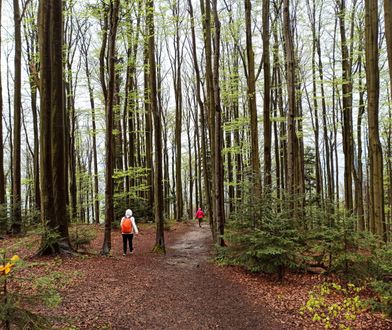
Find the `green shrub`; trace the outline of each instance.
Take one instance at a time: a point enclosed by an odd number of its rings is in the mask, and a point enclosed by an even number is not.
[[[96,238],[96,234],[93,228],[90,227],[85,225],[75,225],[71,227],[69,231],[71,245],[78,249],[83,246],[86,245],[90,244],[90,242]]]
[[[288,213],[280,212],[274,212],[267,201],[261,201],[258,207],[252,206],[239,213],[232,216],[227,228],[225,236],[229,246],[229,252],[222,258],[228,263],[242,265],[250,271],[255,272],[263,271],[269,273],[274,273],[278,274],[279,279],[282,279],[286,270],[290,268],[296,268],[298,252],[300,247],[298,231],[293,220],[289,218]],[[269,202],[273,201],[271,196]]]
[[[41,236],[41,246],[40,250],[43,251],[50,251],[54,254],[56,252],[58,244],[59,241],[61,236],[57,229],[50,229],[46,224],[44,225],[38,226],[36,230],[35,229],[35,233]]]
[[[378,299],[372,302],[375,309],[379,310],[391,317],[392,315],[392,249],[389,244],[385,244],[376,250],[372,257],[371,269],[374,279],[371,284],[371,286],[378,295]]]
[[[352,281],[358,281],[367,278],[371,275],[371,264],[372,256],[377,246],[378,242],[375,236],[367,232],[358,232],[355,228],[356,218],[350,217],[335,209],[334,215],[329,215],[330,224],[323,222],[309,230],[304,234],[307,250],[309,254],[318,258],[319,263],[323,265],[328,272],[337,274]]]
[[[390,317],[392,317],[392,282],[388,282],[381,280],[374,280],[376,281],[372,281],[371,285],[373,289],[378,295],[378,299],[376,300],[372,300],[371,302],[375,310],[377,310],[381,311]]]

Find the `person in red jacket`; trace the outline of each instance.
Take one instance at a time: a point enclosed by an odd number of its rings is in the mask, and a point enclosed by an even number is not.
[[[199,225],[199,227],[201,227],[201,223],[203,219],[204,215],[204,213],[200,207],[199,207],[195,215],[195,219],[198,219]]]

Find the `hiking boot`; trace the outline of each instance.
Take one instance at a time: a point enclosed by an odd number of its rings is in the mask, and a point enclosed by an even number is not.
[[[123,253],[123,256],[126,256],[126,253]]]

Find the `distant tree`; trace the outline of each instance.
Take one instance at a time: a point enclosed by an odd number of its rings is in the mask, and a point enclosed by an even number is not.
[[[33,119],[33,132],[34,136],[33,155],[33,163],[34,191],[33,189],[34,197],[34,206],[37,212],[39,211],[41,206],[39,173],[39,127],[38,123],[39,119],[38,108],[38,97],[39,80],[37,74],[39,70],[39,62],[37,57],[38,49],[38,28],[36,23],[38,2],[34,1],[31,1],[29,6],[25,13],[25,19],[23,21],[24,32],[26,48],[26,59],[28,68],[29,78],[31,104],[31,108]]]
[[[79,25],[79,30],[83,29],[83,31],[80,31],[81,39],[80,45],[79,45],[81,54],[82,54],[87,82],[91,112],[92,136],[92,140],[93,166],[94,170],[93,179],[94,195],[93,193],[94,207],[94,222],[98,224],[100,217],[99,187],[97,145],[97,141],[96,134],[97,136],[96,117],[96,110],[94,97],[94,93],[92,81],[92,68],[90,68],[89,59],[89,55],[91,40],[91,35],[87,31],[88,26],[87,25],[83,27]]]

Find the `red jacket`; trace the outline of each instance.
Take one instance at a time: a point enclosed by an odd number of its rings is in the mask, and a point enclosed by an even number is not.
[[[202,208],[199,208],[196,213],[195,215],[195,219],[196,218],[200,219],[204,217],[204,212],[200,209]]]

